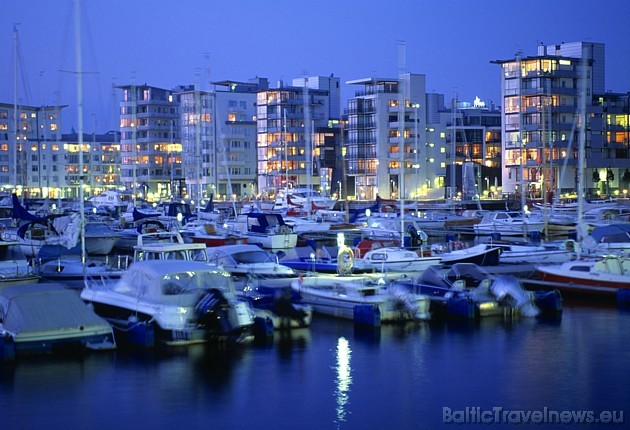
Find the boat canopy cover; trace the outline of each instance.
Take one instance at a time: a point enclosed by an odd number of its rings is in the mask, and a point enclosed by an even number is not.
[[[423,272],[420,278],[420,284],[431,285],[450,289],[455,281],[461,279],[472,281],[473,285],[477,285],[490,275],[478,265],[470,263],[457,263],[447,269],[445,269],[440,266],[430,266]]]
[[[206,263],[199,262],[178,260],[170,264],[166,264],[158,259],[134,262],[117,283],[113,287],[114,291],[124,294],[131,295],[149,301],[158,303],[171,302],[185,306],[194,304],[202,293],[213,288],[226,292],[231,291],[229,274],[222,270],[213,268]]]
[[[51,283],[8,286],[0,289],[0,321],[6,330],[16,335],[28,333],[64,330],[76,330],[80,327],[87,329],[97,327],[108,327],[109,325],[106,321],[94,313],[80,298],[75,291],[70,290],[61,284]]]
[[[590,234],[596,242],[612,243],[625,242],[630,242],[630,224],[611,224],[611,225],[595,227]]]
[[[269,213],[246,213],[247,220],[250,231],[254,232],[265,233],[269,227],[274,227],[280,225],[285,225],[284,219],[281,214]]]
[[[160,216],[160,214],[158,213],[144,213],[139,211],[134,207],[132,212],[133,220],[134,221],[138,221],[142,219],[149,218],[155,218]]]

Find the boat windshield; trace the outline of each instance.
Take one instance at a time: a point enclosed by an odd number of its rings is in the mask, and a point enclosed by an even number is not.
[[[273,262],[270,257],[266,252],[262,251],[248,251],[246,252],[239,252],[232,255],[232,257],[236,263],[241,264],[266,263]]]
[[[214,288],[224,289],[226,284],[228,283],[228,279],[225,277],[213,272],[195,271],[182,272],[172,273],[165,276],[162,281],[162,290],[164,295],[174,295],[197,294],[202,290],[207,290]]]

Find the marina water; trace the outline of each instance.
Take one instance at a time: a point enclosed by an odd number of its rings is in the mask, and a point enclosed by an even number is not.
[[[445,427],[506,428],[526,416],[517,414],[539,411],[529,417],[556,421],[518,425],[523,428],[628,428],[630,417],[628,328],[630,324],[630,309],[580,302],[566,302],[562,316],[550,320],[493,318],[475,323],[451,322],[427,322],[405,325],[385,325],[380,328],[357,328],[352,322],[316,316],[311,327],[286,334],[276,333],[271,341],[240,347],[201,345],[176,349],[132,351],[119,350],[72,358],[34,357],[0,365],[0,400],[3,429],[63,428],[68,429],[174,429],[178,428],[275,429],[432,429]],[[597,423],[580,424],[575,417],[562,424],[559,412],[591,411]],[[479,420],[483,411],[500,411],[505,416],[484,415],[494,420],[484,425]],[[617,423],[602,424],[599,414],[608,411]]]

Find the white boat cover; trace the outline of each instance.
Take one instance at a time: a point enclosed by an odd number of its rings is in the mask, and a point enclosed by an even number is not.
[[[111,330],[109,324],[84,303],[75,291],[69,290],[60,284],[50,283],[46,284],[30,284],[10,286],[0,289],[0,326],[18,338],[22,334],[31,337],[38,332],[45,333],[58,332],[60,338],[64,333],[71,334],[77,331],[88,333],[102,328],[105,332]]]
[[[223,292],[231,291],[230,277],[228,273],[202,262],[176,260],[167,262],[159,260],[134,262],[117,283],[113,285],[113,290],[119,293],[133,296],[148,301],[156,303],[167,303],[171,302],[170,298],[174,299],[178,298],[180,305],[184,305],[181,301],[182,296],[189,295],[194,304],[198,298],[198,294],[215,287]]]

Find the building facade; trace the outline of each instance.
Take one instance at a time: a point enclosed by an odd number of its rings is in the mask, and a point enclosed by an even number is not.
[[[291,87],[279,81],[278,87],[261,91],[257,95],[256,113],[257,135],[257,159],[258,193],[263,196],[273,196],[286,187],[310,186],[325,193],[331,190],[333,162],[325,149],[330,146],[330,140],[340,136],[339,130],[339,91],[339,78],[332,76],[327,78],[321,77],[310,77],[294,80]]]
[[[45,196],[58,197],[65,185],[61,172],[57,170],[60,166],[53,164],[59,162],[59,153],[63,157],[61,141],[61,111],[65,106],[48,106],[38,107],[0,103],[0,181],[3,191],[15,192],[19,195],[38,197]]]
[[[575,192],[577,188],[579,134],[584,130],[587,169],[599,168],[597,159],[588,155],[592,150],[592,133],[589,117],[585,125],[579,120],[582,93],[586,112],[593,111],[593,94],[605,94],[605,64],[604,45],[600,43],[577,42],[538,47],[537,55],[524,57],[518,55],[513,59],[494,62],[501,66],[502,116],[503,193],[518,193],[522,191],[530,198],[545,198],[550,194]],[[593,184],[586,182],[586,188]]]
[[[425,76],[418,74],[406,74],[400,79],[370,78],[348,81],[348,85],[361,85],[363,89],[356,91],[354,97],[348,101],[347,139],[344,144],[345,173],[353,180],[353,187],[348,192],[355,195],[357,199],[375,199],[377,195],[388,198],[397,198],[401,196],[408,198],[419,196],[434,183],[426,180],[435,176],[439,168],[435,158],[427,156],[426,119],[426,103]]]
[[[175,90],[168,90],[146,85],[132,85],[116,87],[123,91],[120,105],[121,161],[121,179],[125,188],[132,191],[136,197],[153,201],[183,194],[181,187],[173,187],[172,177],[177,178],[182,184],[182,168],[180,132],[179,103]]]

